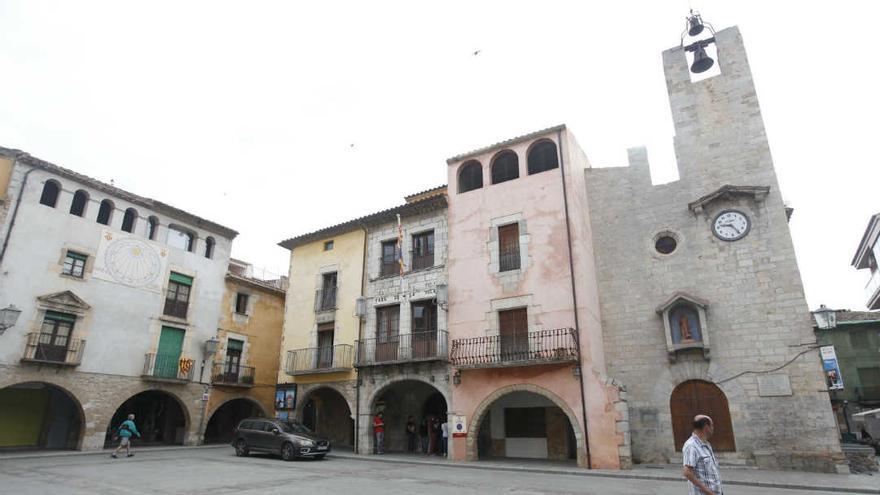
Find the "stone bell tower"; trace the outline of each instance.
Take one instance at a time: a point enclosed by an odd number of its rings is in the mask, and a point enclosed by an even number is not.
[[[627,388],[632,451],[634,462],[677,462],[694,414],[706,413],[717,419],[715,447],[724,462],[772,468],[829,471],[846,470],[813,336],[810,318],[785,211],[741,34],[734,26],[717,32],[707,42],[717,49],[717,75],[694,82],[685,47],[676,47],[663,52],[664,69],[675,129],[674,146],[681,179],[668,184],[652,185],[645,148],[631,149],[629,167],[585,170],[597,266],[601,315],[609,375]]]

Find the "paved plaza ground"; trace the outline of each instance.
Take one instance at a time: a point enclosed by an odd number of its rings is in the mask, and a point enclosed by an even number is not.
[[[20,456],[0,456],[0,493],[22,495],[53,493],[74,495],[83,494],[270,494],[309,493],[359,495],[382,494],[488,494],[492,493],[523,494],[686,494],[684,483],[676,480],[652,480],[539,472],[541,466],[485,464],[486,468],[478,469],[433,461],[423,464],[385,459],[378,461],[362,456],[355,458],[349,454],[318,461],[285,462],[270,456],[235,457],[230,447],[165,450],[142,450],[134,458],[113,460],[107,455]],[[754,495],[811,495],[834,492],[747,486],[728,486],[724,493]],[[880,477],[865,477],[865,487],[880,485]],[[827,475],[827,485],[833,486],[835,480],[849,479]]]

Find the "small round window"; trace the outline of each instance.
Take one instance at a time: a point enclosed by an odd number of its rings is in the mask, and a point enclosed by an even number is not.
[[[655,242],[655,248],[659,253],[664,254],[670,254],[675,250],[677,246],[677,242],[675,238],[669,235],[661,235]]]

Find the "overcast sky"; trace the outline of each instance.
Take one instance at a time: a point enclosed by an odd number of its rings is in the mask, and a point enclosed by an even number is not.
[[[141,194],[161,200],[240,231],[232,255],[286,273],[287,252],[275,245],[283,239],[401,203],[404,195],[446,183],[446,157],[561,122],[569,125],[595,166],[626,165],[626,147],[648,145],[655,184],[675,179],[672,130],[660,52],[678,43],[689,1],[523,2],[227,2],[53,2],[0,0],[0,143]],[[810,306],[864,309],[866,276],[849,265],[870,215],[880,212],[880,168],[877,157],[880,74],[873,23],[880,13],[880,2],[693,1],[689,3],[718,29],[738,24],[745,39],[784,199],[795,209],[791,227]]]

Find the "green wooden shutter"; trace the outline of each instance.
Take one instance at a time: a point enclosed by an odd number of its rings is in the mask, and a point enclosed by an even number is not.
[[[73,315],[52,311],[46,311],[44,319],[51,320],[70,322],[72,323],[76,321],[76,317]]]
[[[193,278],[185,275],[174,272],[171,272],[170,276],[170,280],[181,284],[191,286],[193,282]]]
[[[85,262],[87,259],[87,255],[84,255],[76,252],[70,251],[67,252],[67,257]]]
[[[243,341],[235,339],[228,339],[227,344],[227,350],[236,351],[242,351],[243,349]]]

